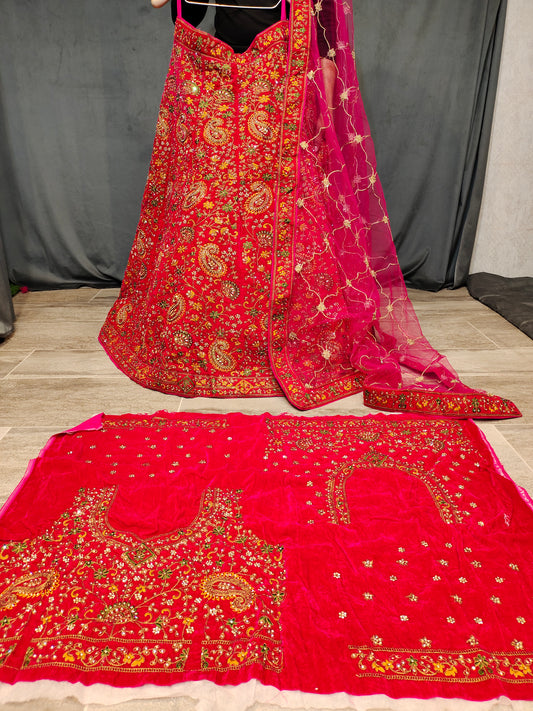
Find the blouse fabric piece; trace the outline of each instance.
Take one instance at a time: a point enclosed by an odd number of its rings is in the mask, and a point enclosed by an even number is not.
[[[245,51],[237,54],[230,46],[178,17],[139,225],[120,294],[102,329],[99,339],[113,360],[131,378],[146,387],[182,396],[237,397],[285,396],[296,407],[306,410],[363,390],[366,403],[374,408],[439,414],[455,417],[514,417],[520,413],[511,402],[468,388],[424,337],[406,291],[396,255],[355,70],[351,9],[340,0],[334,0],[323,23],[321,2],[311,7],[307,0],[293,0],[290,21],[281,20],[259,33]],[[332,93],[324,77],[333,67],[337,76]],[[333,11],[335,19],[334,43],[328,29]]]
[[[353,696],[385,694],[393,698],[533,699],[533,511],[530,499],[508,479],[472,422],[380,414],[363,418],[170,414],[162,412],[152,415],[105,416],[52,439],[0,516],[0,681],[8,683],[41,679],[130,687],[146,684],[169,685],[202,680],[233,686],[255,679],[265,686],[321,694],[345,692]]]

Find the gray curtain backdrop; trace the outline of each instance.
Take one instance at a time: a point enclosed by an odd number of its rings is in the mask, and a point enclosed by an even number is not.
[[[116,285],[121,280],[136,227],[150,157],[155,124],[172,41],[170,9],[153,10],[147,0],[2,0],[2,26],[0,30],[0,234],[3,238],[11,281],[34,289]],[[386,194],[400,260],[409,284],[430,290],[462,284],[466,277],[481,197],[506,0],[354,0],[359,74],[377,148],[378,165]],[[6,276],[0,276],[0,294]]]
[[[3,246],[2,238],[0,232],[0,340],[5,337],[11,334],[14,328],[14,323],[15,317],[8,276],[8,271]]]
[[[362,90],[376,147],[378,167],[388,205],[395,242],[402,270],[409,285],[430,290],[464,285],[467,278],[481,203],[504,28],[507,0],[354,0],[357,62]]]

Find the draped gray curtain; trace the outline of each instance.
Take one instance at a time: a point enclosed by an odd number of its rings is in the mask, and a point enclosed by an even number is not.
[[[507,0],[354,0],[357,59],[363,95],[376,147],[379,173],[383,184],[399,259],[407,283],[412,286],[432,290],[465,284],[474,243],[483,189],[507,4]]]
[[[8,276],[7,266],[3,246],[2,236],[0,232],[0,339],[1,339],[11,334],[13,330],[15,317]]]
[[[34,289],[117,284],[122,277],[135,230],[150,156],[157,113],[172,40],[169,8],[153,11],[148,0],[3,0],[0,38],[0,221],[11,281]],[[386,193],[399,256],[409,284],[429,289],[461,284],[466,276],[481,197],[506,0],[354,0],[358,60],[361,84],[377,147],[378,165]]]

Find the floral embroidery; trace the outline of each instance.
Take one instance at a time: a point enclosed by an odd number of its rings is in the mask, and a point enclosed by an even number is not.
[[[378,651],[374,648],[349,646],[352,660],[356,663],[355,672],[357,676],[381,676],[388,679],[401,678],[408,678],[419,681],[433,679],[443,681],[451,680],[463,682],[480,682],[492,678],[510,681],[527,677],[533,680],[533,657],[524,655],[488,653],[481,649],[456,652],[441,650],[434,650],[430,652],[417,650],[401,650],[383,648]]]
[[[129,533],[114,530],[108,523],[107,514],[117,492],[111,487],[100,490],[82,489],[73,504],[43,536],[26,542],[24,560],[39,561],[44,573],[19,575],[10,582],[0,598],[11,615],[6,624],[16,641],[19,625],[31,610],[19,604],[26,598],[42,598],[39,608],[40,621],[25,660],[25,667],[65,665],[95,669],[127,668],[155,672],[172,667],[180,671],[209,668],[229,670],[256,663],[279,672],[283,665],[280,605],[284,598],[284,573],[281,547],[267,544],[244,527],[241,520],[238,491],[216,489],[205,492],[199,514],[190,526],[144,543]],[[58,554],[69,563],[61,575],[47,567]],[[241,570],[238,574],[226,569],[238,564]]]

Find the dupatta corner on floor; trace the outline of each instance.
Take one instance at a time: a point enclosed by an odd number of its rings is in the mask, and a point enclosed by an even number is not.
[[[434,414],[452,417],[496,418],[515,417],[521,415],[512,402],[465,386],[442,354],[433,349],[423,335],[413,307],[409,299],[395,251],[385,200],[377,172],[374,148],[358,84],[354,52],[352,5],[342,0],[319,0],[313,7],[308,0],[293,0],[286,86],[286,100],[280,147],[279,195],[273,263],[270,324],[270,355],[273,372],[290,402],[300,409],[312,408],[363,390],[365,404],[376,409]],[[336,79],[327,81],[333,70]]]

